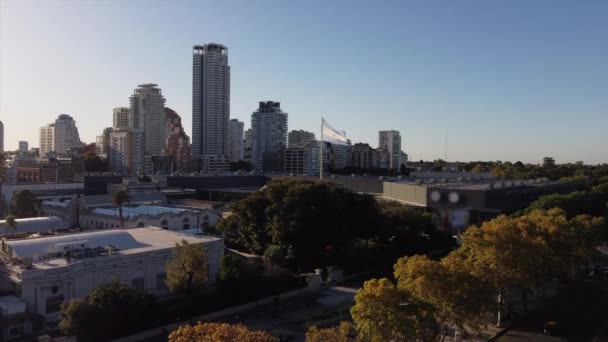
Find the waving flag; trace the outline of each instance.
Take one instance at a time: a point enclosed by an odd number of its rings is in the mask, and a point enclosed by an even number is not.
[[[346,132],[341,130],[336,130],[323,119],[322,120],[322,141],[329,142],[333,144],[342,145],[347,145]]]

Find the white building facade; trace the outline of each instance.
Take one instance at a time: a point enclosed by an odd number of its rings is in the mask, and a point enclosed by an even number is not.
[[[26,239],[4,240],[0,254],[4,260],[17,260],[6,266],[6,276],[20,291],[19,298],[26,303],[29,312],[42,315],[47,321],[57,321],[61,319],[60,309],[62,302],[75,298],[84,298],[97,286],[116,280],[121,281],[137,289],[150,293],[160,294],[167,293],[165,283],[166,275],[165,266],[172,256],[175,244],[185,240],[191,244],[204,248],[208,259],[209,280],[213,283],[217,277],[220,259],[224,252],[224,244],[221,238],[183,234],[151,227],[133,229],[96,231]]]
[[[80,139],[76,123],[70,115],[64,114],[60,114],[54,123],[48,125],[40,128],[40,156],[44,156],[50,152],[54,152],[58,154],[66,154],[69,148],[80,147],[84,145]]]
[[[141,84],[135,90],[130,99],[129,130],[141,130],[144,135],[144,149],[145,153],[151,156],[160,156],[166,139],[165,120],[166,116],[164,111],[165,101],[160,88],[155,84]]]
[[[244,159],[244,123],[235,119],[230,119],[228,126],[228,160],[231,162],[237,162]]]
[[[386,149],[388,152],[387,164],[386,167],[392,169],[399,169],[401,165],[401,137],[399,132],[394,130],[388,130],[386,131],[379,131],[379,149]]]

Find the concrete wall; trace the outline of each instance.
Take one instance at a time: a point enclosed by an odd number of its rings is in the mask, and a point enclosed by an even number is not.
[[[198,191],[209,189],[234,188],[241,188],[260,187],[266,184],[269,178],[259,175],[255,175],[251,176],[171,176],[167,177],[167,187],[177,187],[182,188],[195,189]]]
[[[427,187],[413,184],[407,184],[387,182],[383,182],[383,190],[382,195],[386,197],[400,201],[406,204],[418,206],[427,206]]]

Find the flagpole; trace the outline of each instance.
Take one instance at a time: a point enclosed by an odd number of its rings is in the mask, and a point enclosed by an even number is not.
[[[323,144],[324,146],[323,139],[323,118],[322,116],[321,129],[321,133],[320,131],[321,136],[320,145],[320,180],[324,179],[323,178]]]

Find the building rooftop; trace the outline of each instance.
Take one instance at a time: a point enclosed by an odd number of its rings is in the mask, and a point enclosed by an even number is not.
[[[119,229],[85,232],[55,236],[40,237],[24,239],[4,240],[4,252],[11,258],[15,258],[24,261],[29,259],[35,268],[46,269],[65,265],[82,260],[116,254],[132,254],[152,250],[172,248],[183,240],[193,244],[217,241],[222,239],[208,236],[199,236],[166,230],[154,227],[144,227],[146,228]],[[64,256],[67,251],[72,255],[70,261]]]
[[[559,181],[551,181],[545,178],[541,179],[525,180],[499,180],[479,179],[475,180],[467,179],[426,178],[424,179],[406,179],[394,181],[394,183],[416,185],[424,187],[441,188],[468,190],[495,190],[511,188],[519,188],[532,187],[536,188],[564,183]]]
[[[0,236],[13,235],[13,234],[26,233],[47,232],[51,231],[69,229],[69,223],[60,218],[56,217],[37,217],[31,218],[16,219],[16,228],[11,228],[5,220],[0,220]]]

